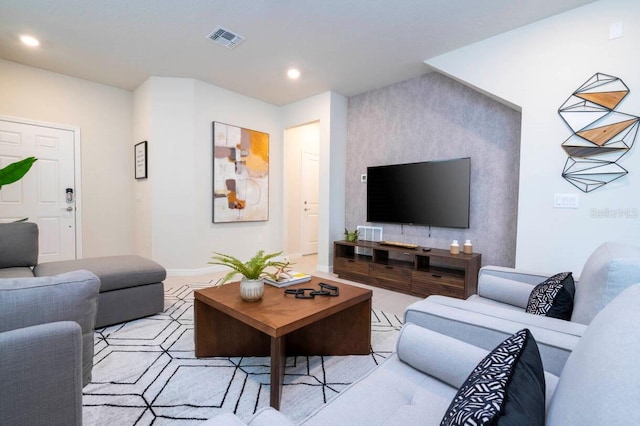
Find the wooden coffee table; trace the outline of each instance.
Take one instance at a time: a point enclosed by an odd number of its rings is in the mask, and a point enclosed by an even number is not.
[[[313,299],[297,299],[292,295],[285,295],[284,289],[266,285],[263,300],[256,302],[244,302],[240,297],[238,283],[194,291],[195,357],[235,356],[271,356],[270,379],[270,405],[278,410],[280,404],[286,356],[307,355],[338,355],[369,354],[371,337],[371,290],[340,283],[312,276],[312,281],[286,288],[319,288],[319,283],[323,282],[339,287],[338,297],[317,296]]]

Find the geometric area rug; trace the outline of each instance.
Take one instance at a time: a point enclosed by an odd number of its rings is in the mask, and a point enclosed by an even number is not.
[[[226,357],[196,358],[194,354],[193,323],[193,290],[209,287],[210,283],[185,285],[167,290],[165,294],[165,310],[160,314],[95,330],[94,363],[91,382],[83,390],[83,425],[88,426],[115,425],[194,425],[223,412],[233,412],[246,422],[258,410],[269,405],[270,357]],[[309,356],[287,357],[280,411],[295,423],[301,421],[319,407],[330,400],[351,383],[362,377],[395,351],[395,345],[402,322],[397,316],[374,310],[371,317],[372,329],[371,353],[367,355],[339,356]]]

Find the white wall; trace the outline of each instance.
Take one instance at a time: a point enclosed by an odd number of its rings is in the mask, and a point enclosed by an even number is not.
[[[277,251],[284,249],[283,152],[284,128],[321,120],[321,165],[323,176],[321,194],[326,209],[321,227],[321,258],[325,271],[330,269],[332,241],[340,238],[344,224],[344,149],[346,142],[346,98],[332,93],[327,93],[284,107],[278,107],[192,79],[152,77],[136,89],[134,93],[6,61],[0,59],[0,115],[4,115],[77,127],[81,129],[83,205],[83,239],[84,257],[133,253],[152,258],[174,273],[197,273],[213,269],[207,264],[213,250],[244,257],[252,255],[258,250]],[[211,196],[212,120],[270,133],[270,188],[269,221],[222,224],[213,224],[211,217]],[[148,180],[135,180],[133,174],[133,145],[144,140],[148,141]]]
[[[320,169],[319,192],[320,205],[319,218],[318,256],[318,270],[328,272],[332,269],[333,241],[343,238],[345,218],[345,185],[347,114],[347,100],[344,96],[331,92],[327,92],[282,107],[282,120],[283,128],[290,128],[317,121],[320,127]],[[285,222],[290,219],[285,216]]]
[[[133,249],[132,230],[133,226],[131,201],[133,173],[133,149],[131,145],[132,119],[132,96],[131,92],[7,61],[0,59],[0,115],[71,126],[80,128],[82,167],[82,203],[83,257],[132,253]]]
[[[425,61],[441,72],[522,108],[521,154],[516,267],[553,272],[569,270],[579,274],[588,255],[603,241],[623,241],[636,243],[640,238],[640,196],[640,154],[637,145],[619,164],[630,172],[627,176],[590,193],[583,193],[562,178],[561,173],[567,157],[560,145],[572,134],[556,111],[574,91],[595,73],[600,72],[621,78],[632,91],[616,110],[640,116],[640,78],[637,42],[640,38],[640,2],[633,0],[603,0]],[[578,194],[579,209],[553,209],[553,200],[556,193]],[[610,24],[624,22],[624,38],[609,40]],[[596,210],[609,213],[602,216],[592,214]],[[632,215],[613,216],[619,210]]]
[[[142,112],[136,119],[136,128],[146,129],[147,137],[139,133],[139,138],[149,139],[149,200],[143,199],[137,206],[141,217],[146,203],[150,202],[151,244],[152,257],[174,274],[203,272],[214,268],[207,264],[214,250],[247,259],[261,249],[271,252],[283,250],[282,151],[282,130],[279,108],[197,80],[180,78],[151,77],[136,94],[136,101],[147,105],[136,110]],[[270,133],[270,166],[269,221],[212,224],[212,121],[224,123]],[[146,244],[147,236],[139,234],[140,244]]]
[[[133,214],[133,226],[134,250],[136,254],[149,258],[153,258],[152,247],[152,219],[153,219],[151,202],[152,198],[151,187],[151,181],[160,171],[151,160],[147,157],[147,179],[136,179],[133,183],[132,198]],[[132,146],[143,141],[147,141],[148,152],[155,151],[150,139],[150,134],[152,126],[151,119],[151,83],[149,78],[133,92],[133,137]]]
[[[324,209],[321,213],[319,263],[323,269],[329,271],[332,252],[332,242],[341,237],[344,226],[344,172],[346,137],[346,98],[329,92],[283,107],[278,107],[194,79],[152,77],[135,92],[136,108],[136,138],[149,141],[149,164],[148,193],[144,183],[136,183],[134,194],[137,221],[147,216],[151,227],[151,256],[174,274],[191,274],[216,269],[207,264],[214,250],[247,259],[261,249],[271,252],[284,250],[284,224],[287,219],[284,196],[284,162],[283,140],[285,128],[316,121],[320,122],[320,166],[321,170],[320,197]],[[270,166],[269,221],[212,224],[211,212],[212,121],[220,122],[270,133]],[[136,230],[136,248],[149,244],[149,234]]]

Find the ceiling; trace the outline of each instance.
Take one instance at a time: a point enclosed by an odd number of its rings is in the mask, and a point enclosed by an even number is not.
[[[161,76],[193,78],[276,105],[282,105],[330,90],[346,96],[352,96],[429,72],[424,60],[509,30],[594,1],[589,0],[216,0],[0,0],[0,58],[132,91],[151,76]],[[225,48],[206,38],[219,25],[247,39],[234,49]],[[29,49],[19,41],[18,36],[26,33],[39,38],[41,46]],[[303,75],[297,80],[287,79],[285,71],[290,67],[297,67]]]

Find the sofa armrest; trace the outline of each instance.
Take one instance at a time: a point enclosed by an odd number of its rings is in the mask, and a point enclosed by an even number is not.
[[[460,387],[471,372],[482,359],[487,355],[488,351],[462,341],[419,326],[408,322],[402,329],[397,345],[397,355],[400,360],[428,375],[438,379],[456,388]]]
[[[554,374],[560,374],[567,359],[584,332],[586,326],[567,321],[514,311],[476,302],[438,296],[431,296],[424,300],[412,303],[405,311],[405,323],[413,323],[421,327],[435,331],[485,349],[490,350],[510,335],[524,328],[528,328],[537,341],[545,369]]]
[[[489,352],[489,351],[408,322],[402,329],[397,346],[397,355],[400,360],[428,375],[444,382],[456,388],[460,388],[471,372]],[[545,371],[545,406],[549,407],[554,392],[558,382],[558,376]]]
[[[549,278],[552,274],[539,273],[495,266],[485,266],[480,269],[478,280],[478,296],[525,309],[527,305],[529,296],[533,288],[538,284]]]
[[[82,347],[80,325],[71,321],[63,321],[27,327],[0,333],[0,351],[2,358],[0,365],[0,411],[3,423],[9,424],[40,425],[82,425]]]
[[[95,275],[87,271],[76,271],[51,277],[13,278],[0,280],[0,332],[36,325],[60,321],[74,321],[80,325],[83,334],[83,382],[85,386],[90,380],[93,363],[93,336],[97,307],[97,303],[100,281]]]

